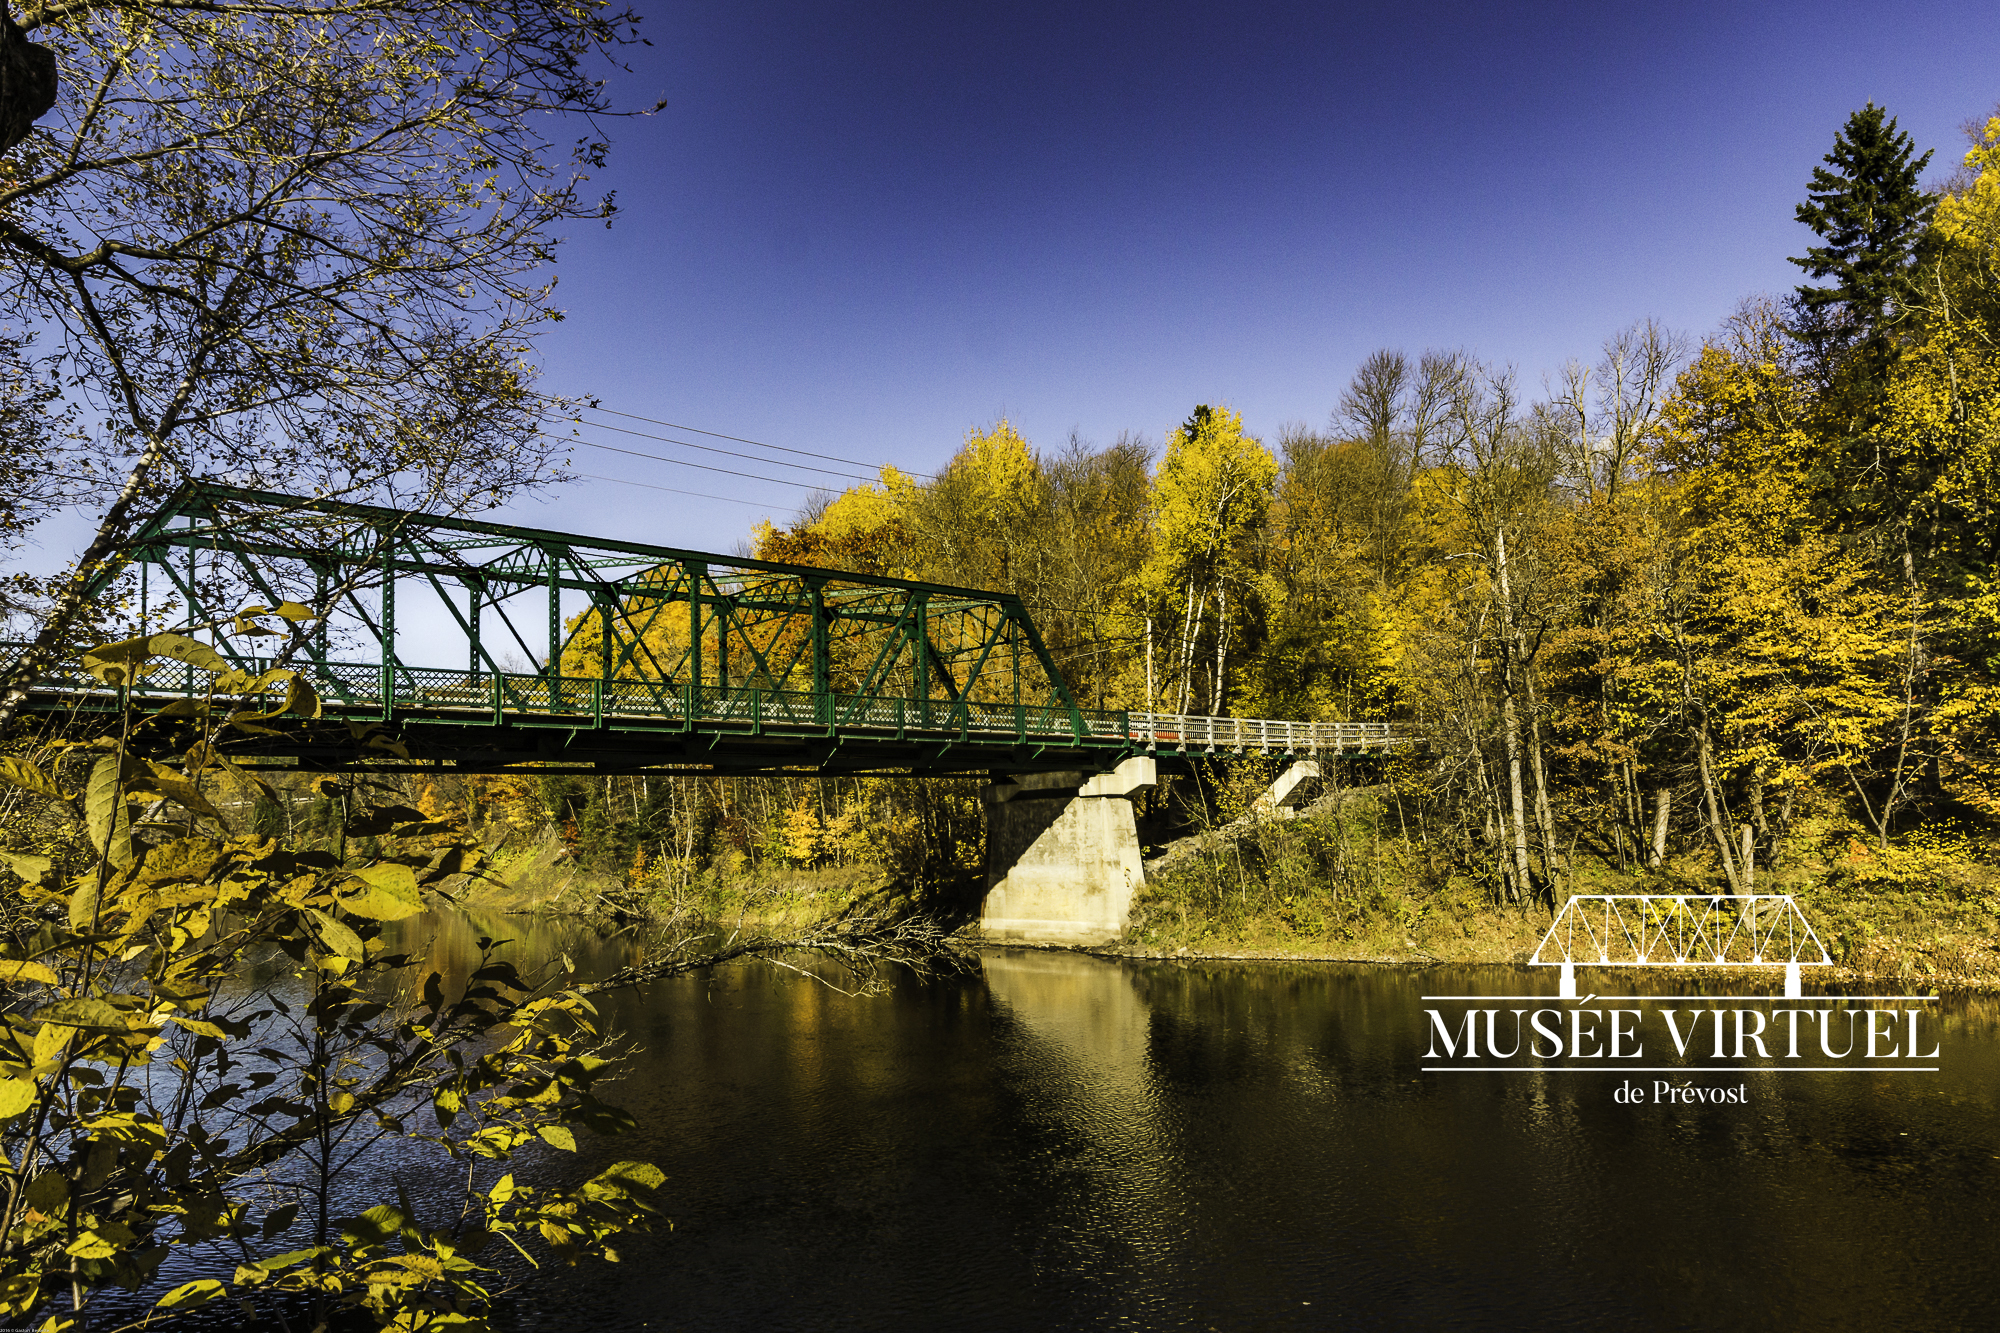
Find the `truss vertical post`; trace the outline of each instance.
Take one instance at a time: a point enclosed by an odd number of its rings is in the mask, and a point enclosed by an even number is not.
[[[475,679],[479,673],[481,652],[480,635],[480,618],[484,589],[477,579],[466,579],[469,604],[468,625],[468,671]]]
[[[1003,622],[1008,644],[1017,743],[1025,743],[1027,733],[1025,708],[1022,697],[1021,689],[1019,625],[1010,616]]]
[[[689,644],[690,698],[693,708],[700,709],[703,680],[703,625],[701,584],[708,568],[703,562],[689,561],[683,565],[688,592],[690,637]]]
[[[597,604],[600,622],[599,680],[608,684],[612,676],[612,656],[613,630],[617,600],[615,594],[601,592],[593,594],[592,601]]]
[[[824,725],[831,725],[832,715],[830,692],[830,651],[823,578],[808,579],[811,620],[811,686],[815,699],[816,721]]]
[[[717,679],[726,701],[731,684],[729,650],[729,637],[732,619],[730,599],[718,589],[714,604],[718,630],[718,660],[716,666]]]
[[[200,616],[197,556],[198,552],[197,542],[193,534],[196,524],[192,513],[183,515],[187,535],[187,586],[189,598],[186,620],[190,628],[190,634],[195,634]]]
[[[395,659],[395,581],[393,560],[395,541],[392,530],[382,530],[382,574],[380,642],[381,654],[380,680],[382,719],[387,721],[393,715]]]
[[[547,564],[548,630],[548,651],[544,670],[547,683],[551,711],[559,711],[563,707],[560,662],[561,641],[559,572],[560,568],[559,547],[551,543],[542,548]]]
[[[315,604],[313,608],[318,618],[313,630],[316,655],[322,666],[325,667],[329,641],[329,626],[332,616],[332,608],[330,604],[330,575],[328,566],[322,560],[312,561],[315,577]]]
[[[915,669],[915,690],[919,708],[919,725],[929,727],[931,718],[929,674],[928,611],[928,594],[922,591],[913,593],[914,609],[914,635],[912,646]]]

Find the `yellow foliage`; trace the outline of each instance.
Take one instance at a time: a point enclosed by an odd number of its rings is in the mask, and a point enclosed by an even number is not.
[[[1039,479],[1039,468],[1029,444],[1004,417],[987,432],[969,431],[965,443],[950,465],[950,470],[969,484],[969,506],[973,516],[994,523],[1003,522],[1032,494]]]
[[[1964,191],[1941,198],[1934,213],[1933,225],[1938,234],[1951,243],[1980,253],[1990,259],[2000,257],[2000,116],[1986,122],[1981,139],[1965,156],[1964,163],[1978,173],[1972,185]]]
[[[1976,847],[1961,833],[1946,827],[1927,824],[1904,837],[1900,845],[1891,845],[1887,849],[1853,842],[1846,862],[1858,883],[1869,884],[1892,884],[1917,887],[1934,886],[1963,878],[1979,862]]]
[[[880,487],[870,482],[847,490],[830,503],[811,531],[831,540],[869,536],[902,519],[906,503],[917,488],[914,480],[891,465],[885,465],[880,472]],[[769,529],[767,519],[762,526]]]
[[[1278,460],[1259,440],[1244,433],[1240,415],[1225,406],[1215,408],[1191,435],[1184,425],[1168,438],[1166,456],[1157,475],[1154,491],[1156,545],[1150,564],[1155,585],[1170,585],[1191,561],[1223,559],[1236,538],[1264,518],[1278,473]]]
[[[793,865],[810,866],[818,863],[825,847],[825,833],[812,788],[802,789],[796,802],[789,812],[779,833],[780,855]]]
[[[1812,476],[1824,447],[1804,426],[1809,407],[1802,384],[1786,364],[1780,311],[1760,305],[1739,316],[1726,343],[1709,342],[1677,382],[1674,394],[1665,406],[1659,443],[1660,461],[1681,478],[1680,497],[1700,546],[1704,529],[1732,547],[1754,546],[1773,552],[1815,527],[1811,512]]]

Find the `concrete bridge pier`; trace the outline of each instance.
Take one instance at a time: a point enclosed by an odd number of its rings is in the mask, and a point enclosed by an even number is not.
[[[1123,936],[1133,898],[1145,878],[1133,807],[1134,793],[1157,782],[1156,763],[1150,756],[1125,759],[1113,772],[1097,774],[1080,771],[1007,775],[981,792],[986,821],[985,896],[981,917],[981,934],[997,942],[1083,944],[1105,944]]]

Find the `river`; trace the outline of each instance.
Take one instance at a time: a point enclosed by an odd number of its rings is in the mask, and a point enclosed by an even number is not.
[[[975,972],[858,997],[769,965],[748,964],[659,984],[606,1005],[607,1017],[640,1047],[607,1097],[638,1116],[637,1133],[584,1143],[581,1162],[548,1151],[528,1171],[575,1170],[636,1156],[663,1168],[666,1226],[622,1245],[623,1263],[562,1271],[513,1306],[501,1326],[518,1329],[1587,1328],[2000,1328],[2000,1010],[1990,998],[1943,1000],[1936,1074],[1743,1075],[1744,1105],[1618,1105],[1611,1075],[1424,1074],[1424,994],[1554,993],[1554,976],[1526,969],[1121,962],[1063,953],[991,950]],[[406,938],[450,969],[480,931],[506,932],[522,960],[566,950],[587,970],[614,966],[634,945],[521,917],[414,925]]]

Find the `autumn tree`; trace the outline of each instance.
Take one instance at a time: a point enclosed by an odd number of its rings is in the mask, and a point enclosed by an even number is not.
[[[910,528],[927,561],[923,576],[940,582],[1013,591],[1038,581],[1044,550],[1037,538],[1047,494],[1043,470],[1030,443],[1004,417],[987,430],[972,430],[943,471],[904,506]]]
[[[1401,629],[1399,588],[1422,553],[1423,527],[1412,511],[1413,487],[1422,468],[1437,461],[1443,447],[1448,359],[1429,354],[1414,364],[1400,352],[1382,349],[1366,358],[1344,392],[1327,431],[1287,428],[1279,443],[1282,462],[1271,512],[1267,567],[1274,589],[1263,650],[1248,668],[1251,705],[1273,716],[1331,719],[1375,711],[1390,704],[1392,668]]]
[[[1198,707],[1213,715],[1225,715],[1230,657],[1262,596],[1253,542],[1260,532],[1278,470],[1277,460],[1261,442],[1244,432],[1240,416],[1226,407],[1201,406],[1168,437],[1166,453],[1154,482],[1155,544],[1142,575],[1147,601],[1149,652],[1153,642],[1164,648],[1163,676],[1179,713]],[[1197,690],[1205,675],[1206,691]]]
[[[0,318],[38,339],[28,353],[42,376],[62,382],[97,429],[62,455],[72,502],[97,511],[94,535],[50,593],[34,646],[15,666],[0,706],[1,724],[82,615],[85,592],[148,503],[186,477],[221,474],[284,491],[362,496],[437,511],[483,505],[547,478],[552,451],[528,353],[535,328],[555,317],[547,271],[562,224],[610,214],[584,187],[606,148],[593,128],[570,145],[554,138],[573,124],[548,114],[610,112],[598,75],[637,20],[596,0],[395,0],[382,4],[171,0],[141,7],[91,1],[29,10],[8,26],[5,97],[18,108],[21,34],[52,53],[61,91],[46,115],[7,152],[0,178],[0,247],[8,258]]]

